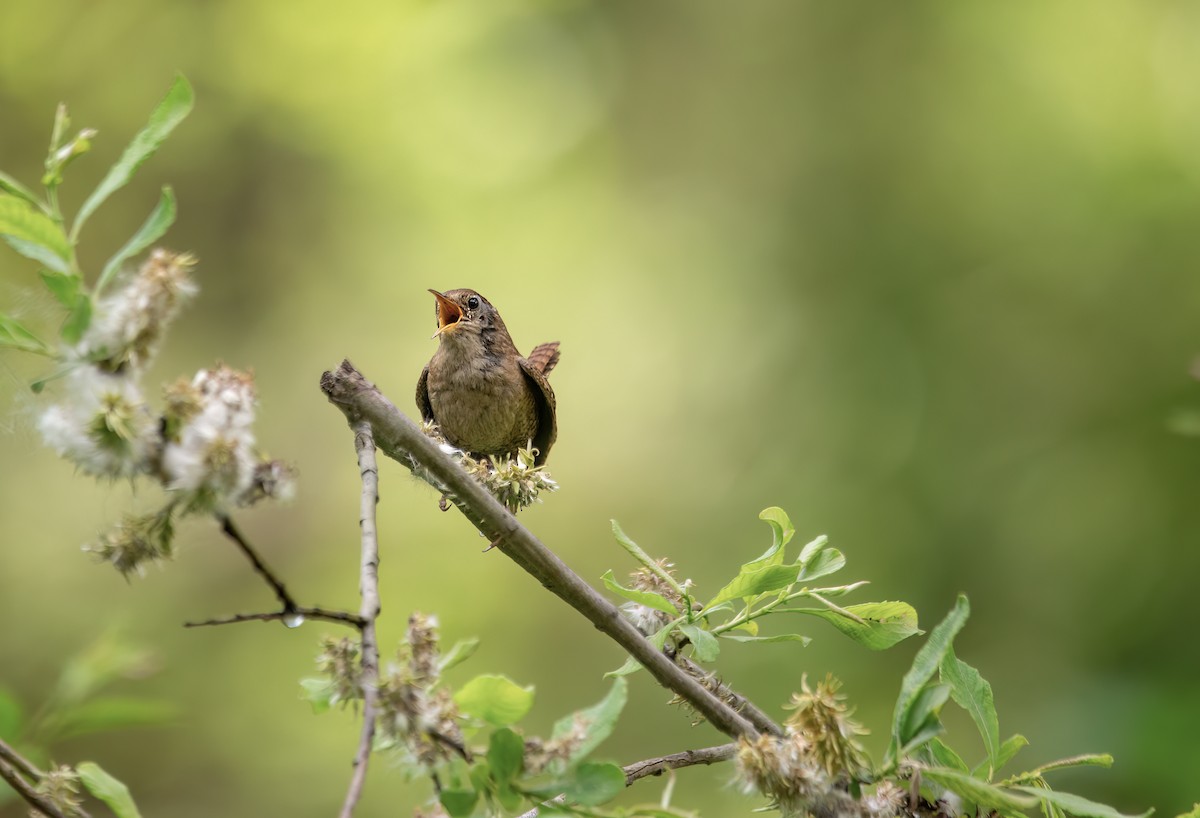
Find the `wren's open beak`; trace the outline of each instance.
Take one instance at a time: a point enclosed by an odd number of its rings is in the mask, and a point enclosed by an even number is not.
[[[463,311],[455,302],[436,290],[428,289],[434,295],[437,302],[437,310],[438,330],[432,337],[436,338],[444,332],[451,331],[463,317]]]

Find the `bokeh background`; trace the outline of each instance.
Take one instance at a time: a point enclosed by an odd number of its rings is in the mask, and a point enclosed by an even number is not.
[[[319,374],[347,356],[408,411],[417,374],[434,349],[431,288],[478,288],[500,308],[521,349],[558,338],[559,441],[549,463],[563,490],[523,519],[585,578],[632,568],[609,534],[609,517],[709,593],[770,542],[758,510],[780,504],[793,515],[800,542],[824,532],[849,556],[843,578],[872,580],[855,600],[907,599],[931,627],[965,591],[974,609],[957,651],[994,683],[1003,733],[1025,733],[1028,764],[1085,751],[1113,751],[1116,767],[1061,776],[1059,786],[1131,810],[1176,815],[1200,796],[1195,585],[1200,572],[1200,444],[1170,432],[1170,417],[1200,403],[1188,366],[1200,347],[1200,8],[1185,2],[936,3],[465,1],[322,2],[10,0],[0,4],[0,168],[35,185],[55,103],[68,101],[75,124],[99,128],[94,152],[71,167],[63,201],[74,210],[180,71],[196,86],[198,106],[179,131],[83,232],[83,260],[93,272],[150,211],[162,182],[174,184],[182,213],[166,244],[196,253],[202,294],[179,321],[154,371],[162,382],[220,360],[258,373],[261,444],[300,468],[299,501],[243,514],[240,523],[303,601],[356,608],[358,481],[350,433],[316,388]],[[211,523],[186,524],[177,562],[129,584],[78,547],[154,494],[82,479],[39,444],[28,381],[44,370],[8,352],[0,360],[0,684],[35,706],[69,657],[112,627],[157,654],[160,672],[117,691],[170,699],[178,710],[173,724],[60,745],[60,759],[95,758],[130,784],[147,816],[331,815],[344,793],[358,727],[346,713],[313,717],[297,694],[325,627],[258,625],[183,631],[183,620],[269,607],[271,596]],[[447,641],[478,634],[484,646],[451,680],[491,670],[538,687],[531,731],[601,697],[621,653],[504,559],[394,462],[382,466],[383,643],[395,644],[412,609],[438,614]],[[727,646],[720,665],[726,680],[775,712],[807,674],[837,673],[881,751],[898,682],[920,642],[870,654],[819,623],[803,621],[813,645]],[[625,718],[602,754],[621,761],[718,742],[639,674]],[[682,771],[675,802],[711,817],[749,814],[721,768]],[[28,262],[0,253],[0,305],[45,328],[55,319]],[[363,815],[405,815],[427,792],[380,762],[370,777]],[[645,782],[634,795],[653,801],[662,783]]]

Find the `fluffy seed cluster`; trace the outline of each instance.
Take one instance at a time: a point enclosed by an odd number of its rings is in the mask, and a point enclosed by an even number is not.
[[[458,710],[449,690],[438,685],[440,678],[440,661],[436,618],[414,612],[410,618],[406,638],[397,651],[397,659],[380,677],[378,703],[380,711],[378,725],[385,743],[404,749],[417,764],[430,768],[443,761],[466,754]]]
[[[288,499],[294,488],[294,474],[286,464],[258,456],[253,445],[254,391],[252,376],[221,365],[167,387],[163,412],[154,411],[144,398],[141,381],[179,307],[197,291],[190,277],[195,258],[158,249],[123,285],[98,302],[94,317],[80,342],[62,353],[70,368],[63,379],[60,400],[45,409],[37,422],[45,443],[87,475],[112,479],[150,477],[172,494],[168,504],[156,514],[128,518],[86,548],[125,574],[141,573],[147,563],[170,556],[171,515],[225,510],[271,498]]]
[[[477,459],[447,443],[435,423],[424,421],[421,426],[423,432],[437,442],[442,450],[453,457],[470,475],[483,485],[514,514],[535,502],[541,502],[540,494],[558,491],[558,485],[543,468],[534,465],[535,455],[532,449],[520,449],[513,458],[495,459],[487,458]],[[445,490],[431,476],[418,473],[441,490]]]
[[[531,774],[536,775],[548,770],[559,772],[565,769],[569,762],[586,740],[592,728],[592,721],[581,714],[576,714],[569,730],[557,737],[545,740],[538,737],[526,738],[525,743],[525,769]]]
[[[874,794],[861,800],[851,798],[846,785],[852,780],[861,780],[867,769],[865,753],[853,738],[864,730],[849,718],[850,711],[837,691],[841,684],[830,675],[813,690],[802,679],[802,692],[793,695],[792,706],[795,713],[785,722],[785,736],[760,735],[756,740],[740,739],[736,760],[739,780],[745,792],[758,792],[768,797],[784,816],[795,816],[892,818],[898,805],[894,785],[879,784]]]
[[[806,676],[802,677],[800,693],[793,694],[790,706],[793,712],[786,722],[788,728],[805,737],[810,743],[811,753],[819,765],[831,776],[843,775],[859,780],[868,767],[865,750],[855,738],[868,732],[862,725],[850,718],[852,712],[840,692],[841,682],[830,674],[813,689],[809,687]]]
[[[318,670],[327,677],[329,684],[329,705],[360,701],[362,697],[361,642],[346,637],[336,638],[327,635],[322,638],[321,645],[322,649],[316,660]]]
[[[38,793],[44,796],[56,806],[66,816],[82,816],[82,800],[79,794],[79,776],[71,767],[60,765],[45,773],[35,788]],[[34,818],[41,818],[42,812],[31,809],[30,815]]]

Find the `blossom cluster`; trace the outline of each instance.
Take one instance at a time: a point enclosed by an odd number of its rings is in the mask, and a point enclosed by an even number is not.
[[[452,457],[475,479],[480,483],[510,511],[514,514],[535,502],[541,502],[540,493],[558,491],[558,485],[542,467],[535,465],[535,450],[528,448],[519,449],[512,458],[477,458],[447,443],[434,422],[424,420],[421,430],[439,444],[441,450]],[[436,485],[436,480],[425,478]]]
[[[81,339],[61,354],[66,365],[58,400],[43,411],[37,423],[45,443],[84,473],[102,478],[151,479],[167,491],[170,499],[160,512],[126,519],[85,548],[116,567],[122,574],[141,573],[147,564],[171,556],[172,516],[179,513],[225,512],[231,508],[247,506],[267,497],[286,499],[293,490],[293,471],[284,463],[263,457],[257,450],[252,428],[255,415],[254,377],[222,365],[199,371],[193,378],[180,380],[165,390],[163,410],[155,410],[146,399],[141,383],[170,323],[197,288],[191,277],[195,258],[158,249],[120,287],[98,300],[93,317]]]

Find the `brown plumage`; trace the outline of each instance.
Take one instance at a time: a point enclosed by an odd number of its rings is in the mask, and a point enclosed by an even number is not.
[[[437,423],[448,443],[477,456],[510,456],[520,448],[531,445],[537,450],[535,465],[543,465],[557,436],[555,395],[546,377],[559,360],[558,341],[537,346],[526,358],[519,354],[497,310],[482,296],[470,289],[457,289],[443,293],[431,290],[437,300],[438,348],[417,383],[416,401],[424,419]]]

